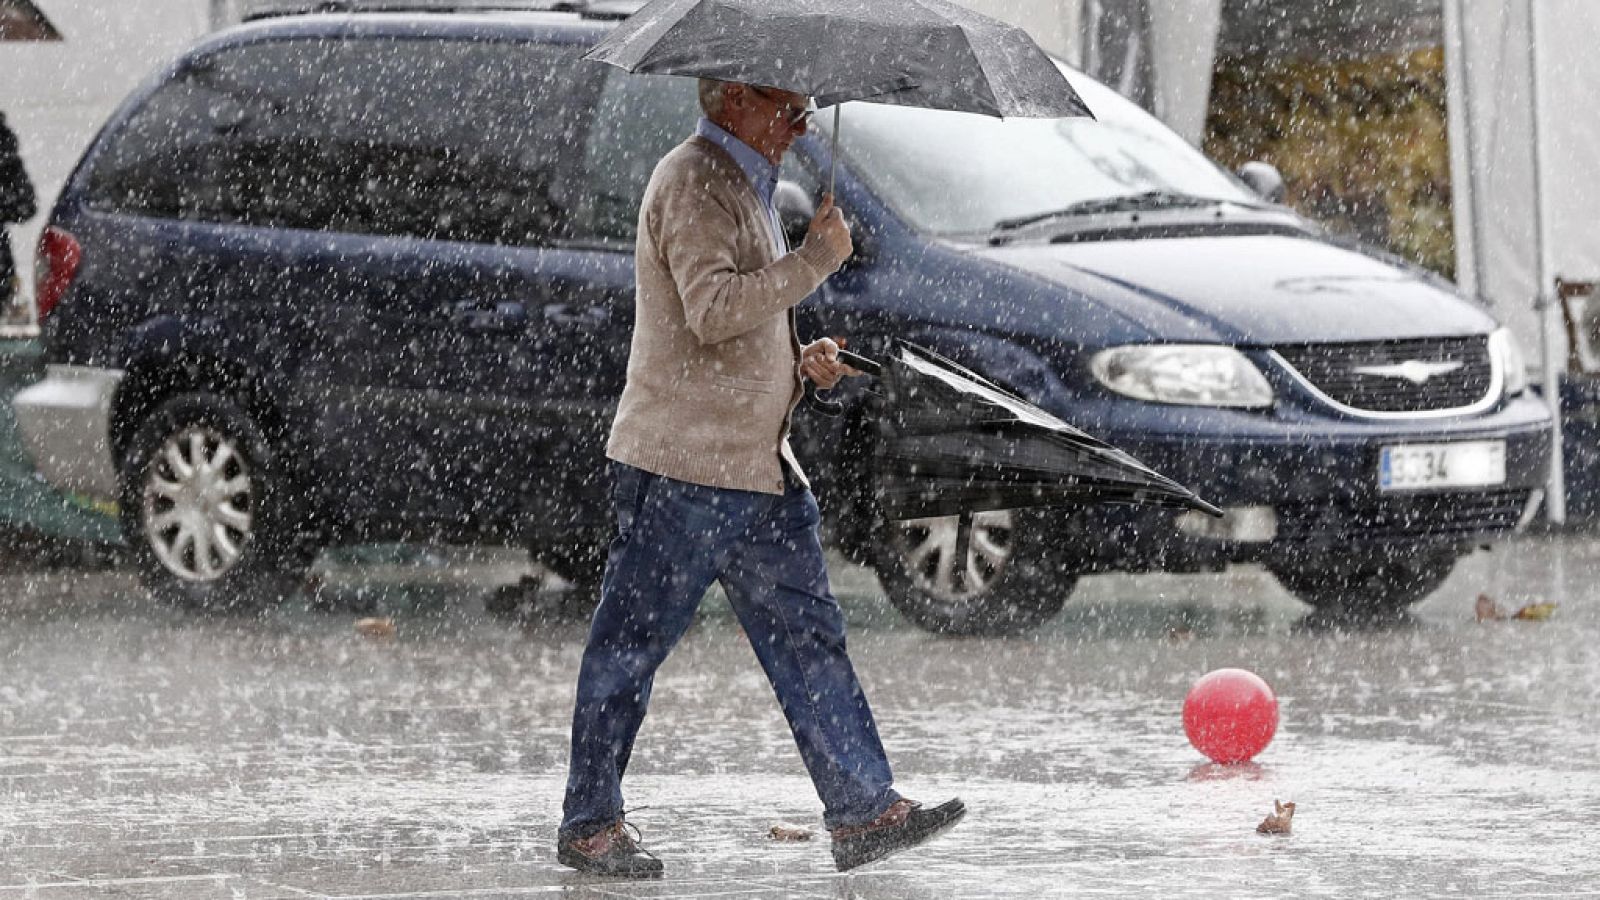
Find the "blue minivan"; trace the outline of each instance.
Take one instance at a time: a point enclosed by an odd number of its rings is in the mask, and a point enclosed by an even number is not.
[[[155,594],[195,606],[228,607],[277,595],[329,544],[410,539],[518,544],[582,587],[598,579],[609,527],[603,444],[628,357],[638,201],[656,160],[691,131],[697,114],[692,81],[622,74],[578,59],[615,20],[597,12],[296,14],[260,20],[204,41],[134,94],[93,142],[57,203],[41,243],[38,295],[50,368],[14,405],[42,475],[72,492],[115,501],[143,577]],[[869,356],[899,337],[935,348],[1138,457],[1228,509],[1225,519],[1121,507],[1006,511],[934,520],[886,521],[874,506],[871,385],[855,378],[839,391],[844,417],[798,416],[797,449],[814,477],[832,545],[875,568],[895,606],[925,628],[970,633],[1017,631],[1057,612],[1079,574],[1111,570],[1198,570],[1263,563],[1295,594],[1320,608],[1400,608],[1429,594],[1462,555],[1524,524],[1536,510],[1548,461],[1549,422],[1511,336],[1485,309],[1426,272],[1333,237],[1220,168],[1148,115],[1087,77],[1066,72],[1100,120],[1010,120],[860,103],[844,108],[836,192],[854,222],[858,253],[800,312],[802,338],[836,334]],[[826,132],[796,145],[777,195],[786,226],[802,233],[831,163]]]

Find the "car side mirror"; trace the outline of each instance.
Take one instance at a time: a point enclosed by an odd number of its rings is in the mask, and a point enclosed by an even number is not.
[[[1237,176],[1261,198],[1271,203],[1283,203],[1286,189],[1284,178],[1276,166],[1264,161],[1249,161],[1240,166],[1236,172]]]
[[[773,202],[786,238],[791,248],[798,248],[803,241],[816,210],[816,203],[808,192],[792,181],[781,180],[777,183],[773,196]]]

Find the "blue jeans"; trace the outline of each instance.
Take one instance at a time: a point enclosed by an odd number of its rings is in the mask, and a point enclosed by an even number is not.
[[[714,580],[719,580],[775,692],[824,807],[824,821],[829,829],[871,821],[899,799],[870,709],[847,655],[842,611],[830,590],[818,532],[819,510],[809,489],[790,478],[782,496],[688,484],[614,463],[617,534],[613,541],[579,676],[562,834],[581,839],[602,829],[623,815],[621,782],[648,705],[655,672],[690,625],[701,598]]]

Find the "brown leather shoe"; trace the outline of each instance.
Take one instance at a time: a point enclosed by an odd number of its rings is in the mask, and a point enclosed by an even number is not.
[[[631,878],[660,878],[663,873],[663,866],[660,860],[642,848],[634,837],[628,833],[626,823],[621,819],[596,833],[584,838],[558,837],[558,861],[583,873],[607,876]]]
[[[953,799],[932,809],[923,809],[921,803],[901,798],[876,819],[863,825],[841,827],[832,831],[832,853],[837,870],[844,871],[875,861],[925,842],[954,826],[965,814],[964,804],[958,799]]]

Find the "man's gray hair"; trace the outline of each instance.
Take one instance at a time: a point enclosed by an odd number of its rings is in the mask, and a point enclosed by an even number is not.
[[[723,89],[727,82],[701,77],[698,81],[698,96],[700,107],[708,118],[715,119],[722,115],[723,109],[724,93]]]

